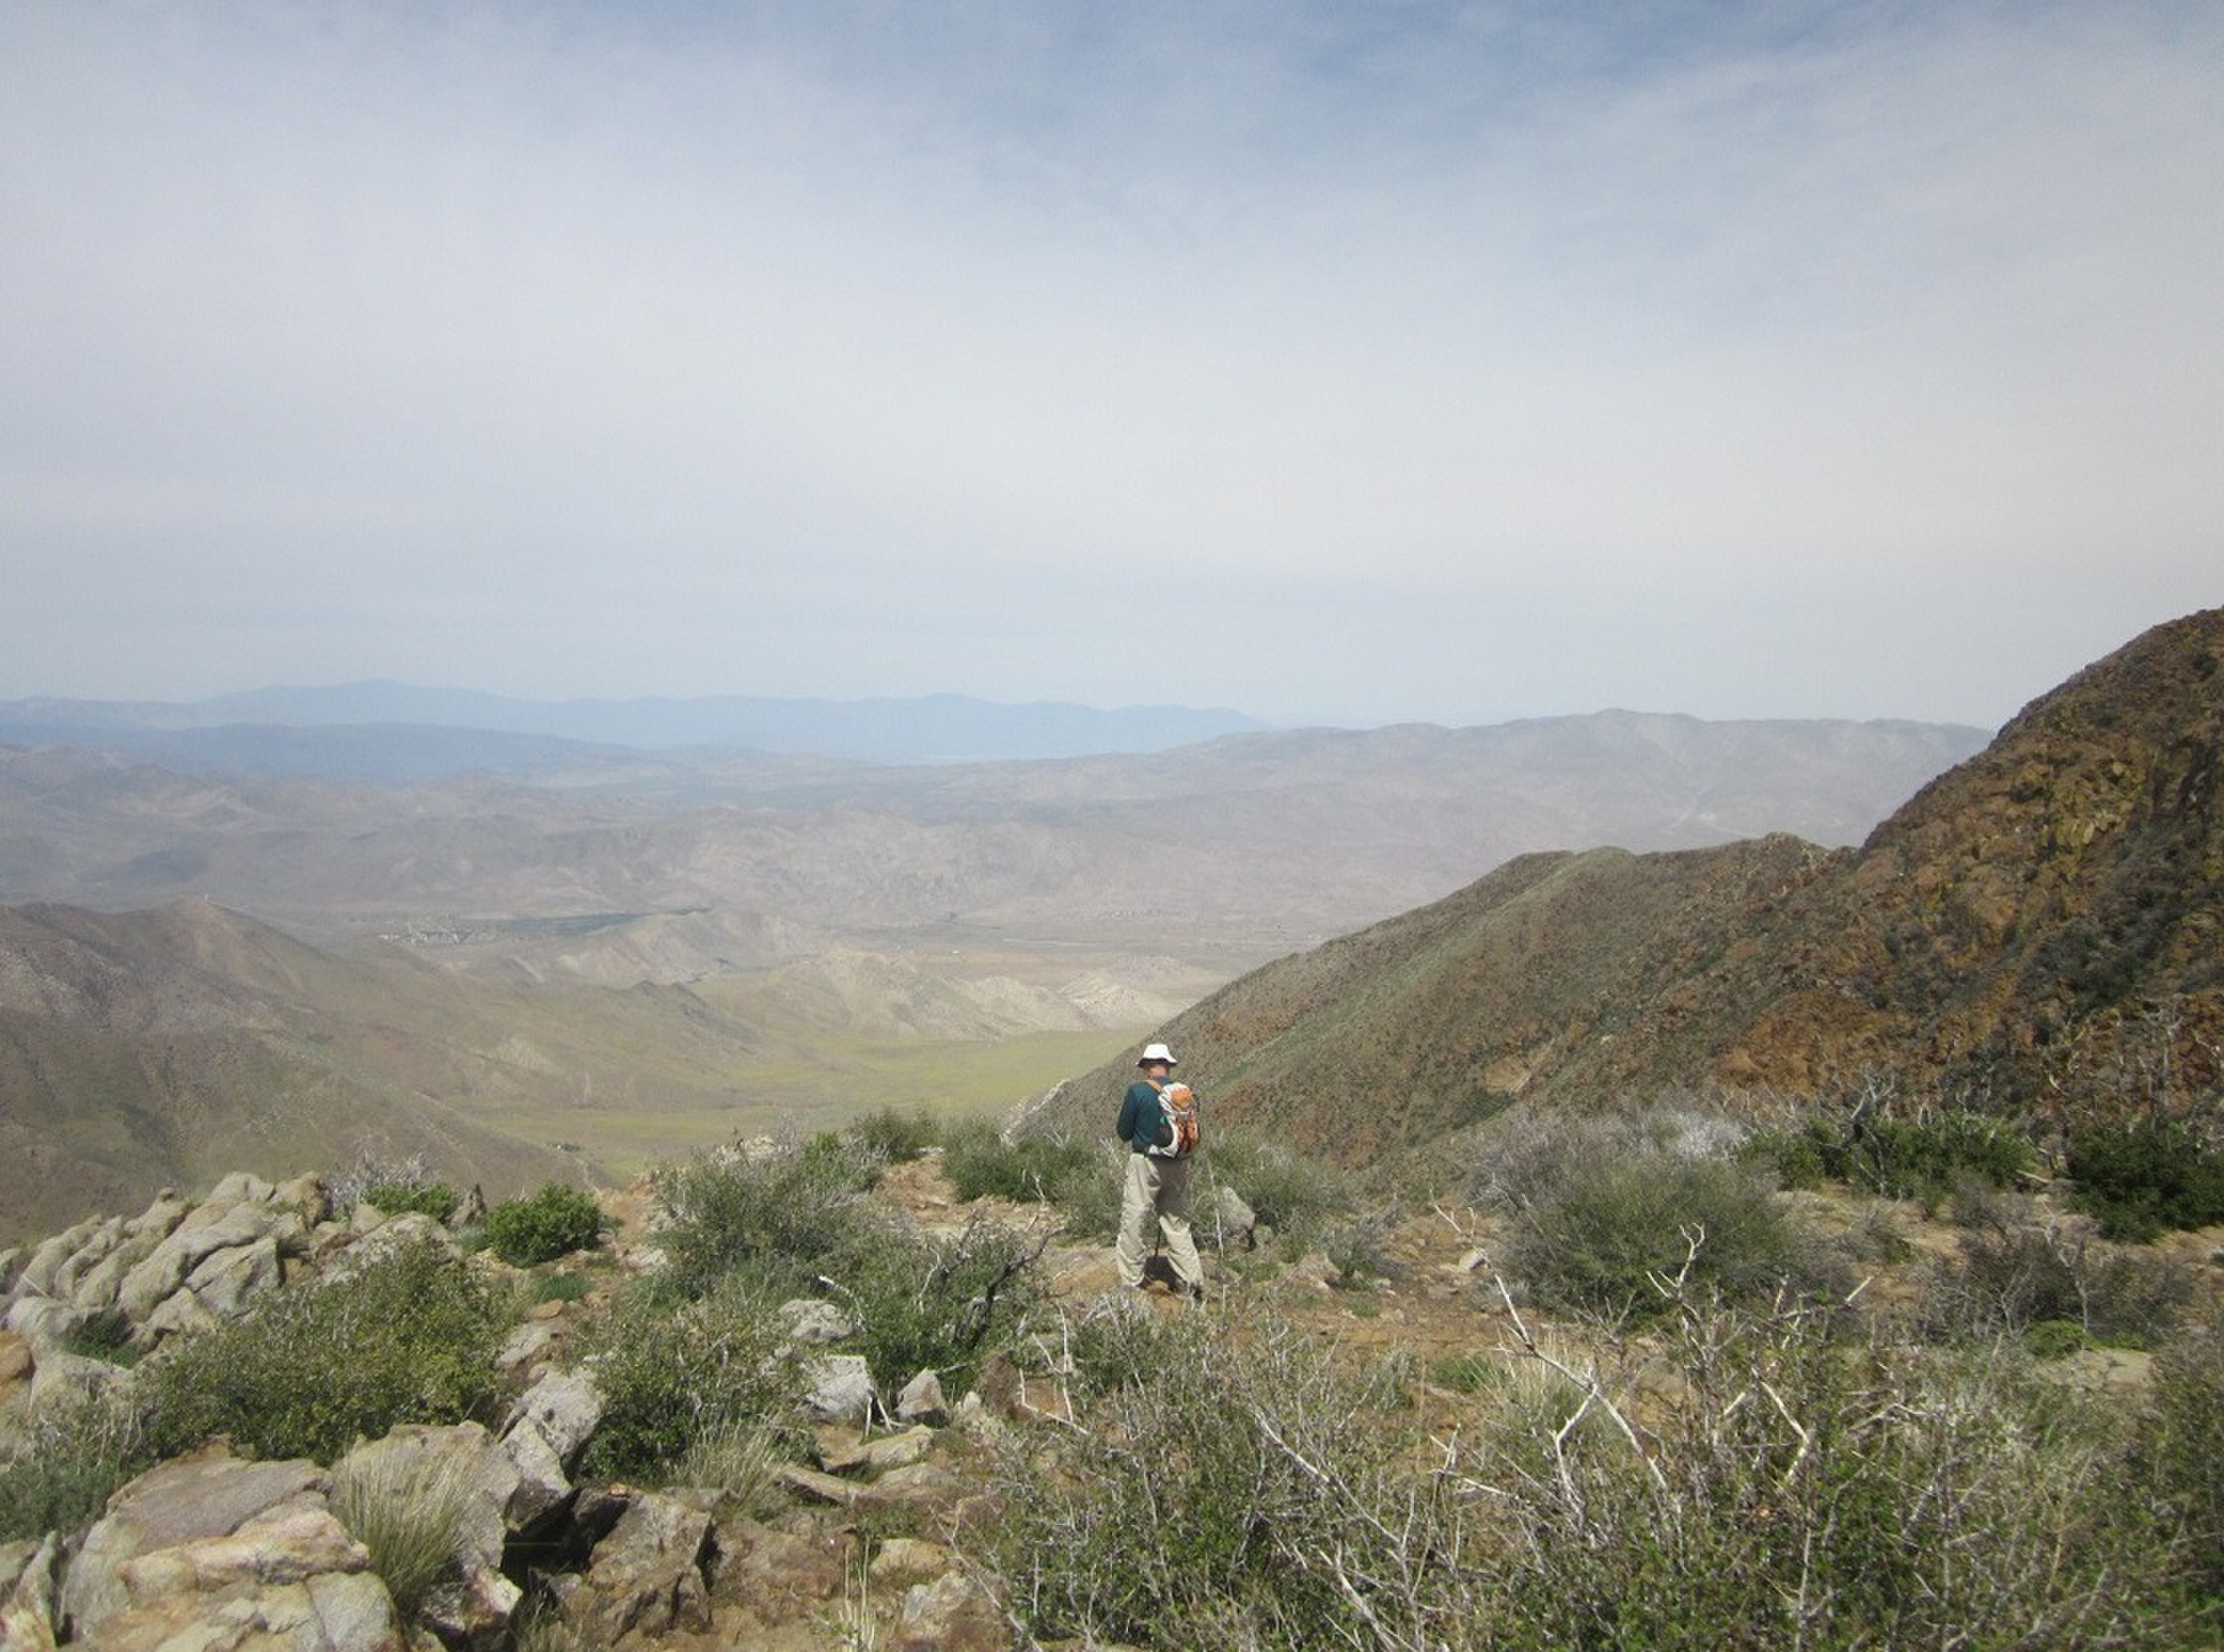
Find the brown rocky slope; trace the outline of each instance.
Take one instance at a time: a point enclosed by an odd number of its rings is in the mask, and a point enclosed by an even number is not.
[[[2224,609],[2161,624],[2027,707],[1983,754],[1934,780],[1856,849],[1829,852],[1783,836],[1687,853],[1634,856],[1610,850],[1523,858],[1444,900],[1253,972],[1164,1028],[1225,1120],[1266,1127],[1319,1154],[1354,1165],[1487,1116],[1513,1099],[1586,1106],[1683,1083],[1806,1098],[1866,1081],[2044,1119],[2176,1104],[2214,1090],[2224,1046],[2224,823],[2216,791],[2224,757]],[[1097,1131],[1112,1114],[1133,1053],[1070,1083],[1034,1111],[1037,1123]]]

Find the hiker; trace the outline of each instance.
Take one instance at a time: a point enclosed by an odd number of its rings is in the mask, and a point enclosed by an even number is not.
[[[1127,1289],[1145,1288],[1145,1214],[1155,1212],[1165,1248],[1182,1296],[1202,1298],[1202,1270],[1187,1218],[1190,1165],[1187,1155],[1164,1157],[1171,1131],[1164,1115],[1161,1092],[1169,1087],[1176,1058],[1165,1043],[1148,1044],[1138,1064],[1143,1076],[1127,1089],[1115,1131],[1131,1151],[1127,1157],[1116,1256],[1119,1281]]]

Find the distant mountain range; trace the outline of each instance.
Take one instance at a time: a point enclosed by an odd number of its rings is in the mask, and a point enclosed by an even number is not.
[[[0,751],[0,898],[127,908],[198,896],[318,936],[430,923],[713,911],[854,937],[933,926],[961,942],[987,935],[1183,955],[1243,967],[1445,895],[1513,855],[1549,847],[1698,847],[1778,830],[1830,845],[1856,841],[1920,783],[1983,746],[1983,731],[1902,723],[1716,722],[1620,712],[1466,729],[1304,730],[1233,735],[1161,753],[989,763],[898,766],[702,749],[656,753],[566,746],[550,763],[513,774],[332,780],[143,757],[129,739],[79,729],[74,742]],[[404,754],[440,748],[453,731],[278,730],[285,738],[327,742],[336,767],[370,741],[392,742],[387,772],[424,767]]]
[[[547,702],[387,682],[326,687],[272,687],[189,703],[46,699],[0,702],[0,745],[85,744],[161,761],[246,773],[412,780],[554,765],[574,747],[653,752],[714,748],[891,763],[934,763],[1155,752],[1267,726],[1234,711],[1155,705],[1106,710],[1065,703],[1001,704],[952,694],[850,700],[730,696]]]
[[[1636,855],[1612,849],[1521,856],[1451,896],[1268,966],[1230,984],[1160,1029],[1223,1120],[1245,1123],[1351,1165],[1410,1155],[1513,1104],[1594,1108],[1686,1085],[1757,1102],[1878,1087],[1908,1107],[1951,1101],[2044,1125],[2211,1108],[2224,1074],[2224,609],[2158,626],[2026,708],[1982,754],[1937,777],[1856,848],[1832,852],[1783,834],[1689,852]],[[1038,1120],[1100,1134],[1131,1077],[1132,1052],[1063,1087]]]
[[[711,747],[654,750],[412,725],[177,727],[46,717],[43,736],[1,748],[0,1241],[234,1167],[281,1174],[369,1152],[422,1153],[445,1174],[501,1191],[582,1160],[558,1144],[668,1154],[745,1129],[857,1108],[892,1047],[1031,1043],[1071,1065],[1028,1068],[1011,1101],[1269,958],[1350,959],[1371,1000],[1459,1003],[1413,963],[1378,972],[1373,951],[1303,950],[1456,891],[1512,856],[1600,845],[1599,864],[1789,831],[1762,859],[1855,842],[1926,780],[1984,746],[1982,731],[1900,723],[1728,722],[1619,712],[1467,729],[1295,730],[1228,734],[1156,753],[909,765]],[[1505,941],[1512,975],[1429,1034],[1454,1071],[1510,1003],[1543,1027],[1559,965]],[[1596,908],[1532,906],[1522,941],[1577,950],[1593,916],[1671,947],[1679,909],[1608,889]],[[509,742],[511,772],[449,771],[477,741]],[[270,759],[297,741],[295,770]]]

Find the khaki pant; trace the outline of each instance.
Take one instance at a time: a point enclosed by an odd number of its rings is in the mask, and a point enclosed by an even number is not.
[[[1190,1161],[1161,1159],[1144,1153],[1128,1153],[1116,1253],[1119,1282],[1125,1287],[1142,1287],[1148,1254],[1145,1248],[1146,1216],[1155,1212],[1165,1249],[1177,1278],[1190,1290],[1202,1289],[1202,1269],[1187,1220]]]

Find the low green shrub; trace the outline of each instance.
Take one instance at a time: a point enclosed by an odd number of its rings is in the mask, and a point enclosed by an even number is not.
[[[1229,1187],[1254,1211],[1260,1223],[1272,1230],[1279,1245],[1293,1253],[1322,1245],[1330,1230],[1348,1225],[1356,1198],[1348,1175],[1335,1168],[1276,1142],[1243,1130],[1217,1131],[1206,1148],[1193,1178],[1193,1215],[1201,1239],[1215,1237],[1209,1215],[1217,1186]]]
[[[46,1406],[28,1420],[15,1440],[0,1453],[0,1543],[35,1540],[52,1530],[71,1534],[92,1522],[113,1493],[157,1459],[135,1407],[124,1394],[113,1392],[69,1404]]]
[[[150,1403],[149,1437],[161,1455],[178,1454],[220,1433],[255,1456],[335,1459],[358,1437],[377,1438],[402,1423],[453,1423],[486,1416],[494,1393],[492,1357],[509,1325],[483,1283],[432,1240],[418,1240],[362,1263],[343,1277],[302,1283],[260,1299],[246,1316],[188,1336],[141,1370]]]
[[[902,1164],[914,1160],[941,1140],[941,1126],[923,1107],[906,1114],[893,1107],[885,1107],[852,1122],[843,1132],[885,1164]]]
[[[481,1231],[488,1247],[503,1261],[518,1267],[534,1266],[600,1244],[607,1220],[591,1191],[551,1181],[532,1194],[502,1201],[487,1212]]]
[[[2071,1134],[2065,1167],[2075,1185],[2074,1202],[2097,1219],[2106,1237],[2131,1243],[2146,1243],[2167,1231],[2200,1227],[2224,1220],[2224,1156],[2184,1124],[2174,1122],[2122,1129],[2084,1129]]]
[[[795,1406],[802,1384],[793,1353],[782,1348],[783,1326],[773,1301],[736,1282],[677,1306],[645,1293],[627,1297],[590,1330],[584,1362],[605,1398],[605,1415],[587,1450],[583,1467],[597,1477],[666,1481],[694,1453],[736,1428],[764,1431],[775,1441],[785,1442],[795,1429]]]
[[[386,1214],[421,1213],[445,1224],[453,1215],[461,1202],[461,1193],[444,1181],[412,1181],[388,1179],[371,1183],[362,1190],[361,1201]]]
[[[1004,1510],[990,1541],[1029,1630],[1046,1639],[1201,1648],[1348,1645],[1354,1610],[1329,1562],[1334,1558],[1373,1594],[1406,1578],[1449,1602],[1456,1583],[1444,1564],[1451,1558],[1405,1500],[1401,1460],[1409,1431],[1391,1425],[1399,1401],[1388,1382],[1342,1368],[1324,1344],[1272,1322],[1243,1329],[1134,1315],[1097,1320],[1076,1352],[1076,1429],[1059,1435],[1048,1462],[1041,1445],[1009,1437],[993,1444]],[[1399,1523],[1389,1534],[1351,1516],[1346,1491]],[[1436,1644],[1417,1636],[1366,1644]]]
[[[110,1308],[90,1312],[59,1340],[65,1352],[126,1367],[137,1364],[143,1350],[132,1341],[133,1327],[129,1318],[121,1309]]]
[[[1924,1325],[1933,1336],[1982,1341],[2002,1335],[2029,1336],[2038,1326],[2056,1322],[2076,1325],[2081,1341],[2113,1346],[2145,1346],[2166,1337],[2193,1293],[2193,1281],[2182,1267],[2139,1249],[2093,1240],[2083,1223],[2047,1224],[2031,1222],[1966,1235],[1956,1254],[1937,1263],[1926,1280],[1922,1300]],[[2041,1342],[2060,1333],[2039,1332]]]
[[[970,1381],[985,1353],[1009,1342],[1029,1309],[1042,1295],[1035,1263],[1042,1248],[1013,1227],[976,1220],[955,1236],[937,1241],[893,1224],[861,1232],[842,1253],[824,1259],[822,1274],[860,1329],[844,1346],[863,1355],[886,1399],[923,1370],[936,1370],[955,1393]]]
[[[1021,1136],[1007,1141],[993,1123],[982,1119],[954,1123],[945,1134],[942,1168],[962,1200],[993,1196],[1021,1202],[1042,1200],[1065,1206],[1082,1196],[1082,1184],[1101,1175],[1102,1156],[1092,1144],[1060,1135]]]
[[[669,1284],[681,1296],[701,1296],[741,1270],[786,1285],[807,1281],[823,1257],[842,1248],[875,1219],[862,1199],[882,1162],[862,1145],[831,1136],[763,1155],[730,1148],[660,1169],[653,1179],[654,1192],[667,1220],[658,1240],[670,1259]]]
[[[1730,1300],[1759,1300],[1786,1286],[1804,1292],[1836,1287],[1818,1250],[1794,1224],[1759,1177],[1736,1164],[1654,1153],[1574,1171],[1564,1185],[1539,1188],[1519,1218],[1505,1251],[1506,1266],[1537,1298],[1563,1309],[1641,1321],[1661,1316],[1671,1306],[1662,1284],[1681,1275],[1695,1289],[1716,1291]]]
[[[535,1304],[551,1302],[572,1303],[584,1300],[592,1289],[591,1282],[582,1274],[570,1272],[552,1274],[537,1281],[533,1289],[533,1300]]]

